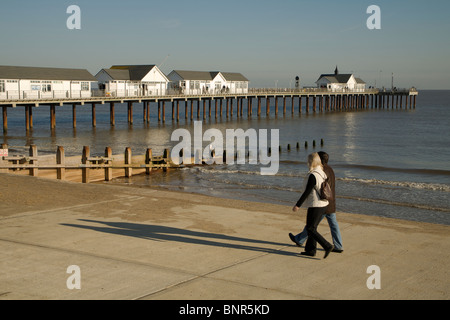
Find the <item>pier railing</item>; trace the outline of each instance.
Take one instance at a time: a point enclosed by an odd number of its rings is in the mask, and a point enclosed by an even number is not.
[[[243,95],[285,94],[332,94],[336,93],[349,94],[353,93],[368,94],[375,94],[381,91],[378,89],[358,89],[352,90],[348,89],[336,90],[332,90],[321,88],[251,88],[247,89],[224,90],[222,89],[203,91],[199,90],[181,91],[173,89],[169,89],[162,91],[148,91],[144,92],[141,90],[120,90],[110,91],[94,89],[94,90],[74,92],[66,91],[57,91],[45,92],[29,90],[31,91],[25,91],[9,90],[0,94],[0,101],[12,101],[16,102],[21,101],[58,100],[72,100],[77,99],[81,100],[86,99],[86,100],[100,98],[110,99],[119,98],[161,98],[203,96],[220,96]],[[406,93],[409,89],[403,89]]]
[[[288,93],[296,94],[321,93],[325,94],[340,93],[358,93],[375,94],[379,92],[379,89],[337,89],[315,88],[251,88],[248,93],[255,94],[275,93],[284,94],[290,94]]]

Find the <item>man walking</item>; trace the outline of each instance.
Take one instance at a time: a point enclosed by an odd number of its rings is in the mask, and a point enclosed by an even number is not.
[[[329,156],[326,152],[320,151],[318,153],[321,159],[323,169],[327,176],[333,195],[333,200],[329,204],[324,214],[321,219],[326,217],[329,224],[334,246],[333,252],[337,252],[339,253],[343,252],[342,238],[341,237],[340,231],[336,217],[335,183],[335,175],[333,170],[328,164]],[[291,233],[289,233],[290,239],[299,246],[302,246],[308,238],[308,234],[305,226],[303,231],[295,236]]]

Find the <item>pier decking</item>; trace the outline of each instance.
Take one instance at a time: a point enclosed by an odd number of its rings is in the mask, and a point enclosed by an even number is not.
[[[41,106],[49,106],[50,116],[50,129],[56,129],[56,108],[71,106],[73,117],[72,125],[76,129],[76,106],[90,104],[92,112],[92,126],[96,127],[96,106],[109,104],[110,110],[110,125],[115,126],[115,103],[127,103],[128,123],[133,125],[133,106],[137,103],[143,105],[143,121],[150,122],[150,102],[157,103],[158,121],[166,122],[166,103],[171,103],[172,110],[170,119],[180,121],[180,102],[184,104],[185,111],[184,113],[185,119],[194,119],[194,112],[196,108],[196,119],[205,119],[213,117],[212,110],[215,118],[226,116],[227,118],[238,117],[252,117],[255,111],[258,117],[265,111],[267,117],[273,109],[275,116],[282,112],[284,116],[288,113],[302,115],[303,111],[307,114],[311,113],[335,111],[350,111],[367,109],[398,108],[415,108],[418,93],[416,89],[389,91],[381,91],[377,89],[372,89],[361,91],[342,91],[336,92],[323,89],[249,89],[248,93],[188,95],[181,94],[161,96],[102,97],[55,99],[42,99],[0,100],[0,104],[2,108],[3,132],[7,134],[8,126],[7,118],[8,108],[24,107],[25,113],[25,127],[27,131],[33,128],[33,108]],[[291,102],[288,108],[288,98]]]

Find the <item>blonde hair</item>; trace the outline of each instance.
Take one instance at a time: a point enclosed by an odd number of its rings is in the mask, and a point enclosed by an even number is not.
[[[323,168],[320,156],[318,156],[320,155],[316,152],[313,153],[308,155],[308,166],[310,171],[313,171],[315,168],[320,167],[322,170]]]

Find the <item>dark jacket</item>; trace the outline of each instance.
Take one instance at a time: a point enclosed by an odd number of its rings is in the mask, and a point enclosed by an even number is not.
[[[324,166],[323,164],[323,169],[327,176],[329,180],[329,182],[333,195],[333,199],[329,204],[327,207],[325,214],[329,214],[337,212],[336,211],[336,207],[335,180],[335,176],[334,172],[332,168],[326,164]]]

